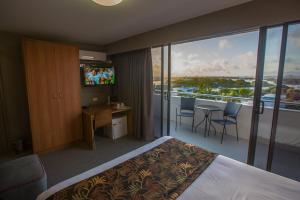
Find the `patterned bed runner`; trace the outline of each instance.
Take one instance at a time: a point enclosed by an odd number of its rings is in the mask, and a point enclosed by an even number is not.
[[[181,195],[188,186],[192,184],[195,179],[210,165],[217,155],[190,144],[185,143],[175,139],[171,139],[144,153],[122,163],[112,168],[92,177],[70,186],[60,191],[48,198],[50,200],[64,200],[68,199],[79,200],[85,199],[92,200],[125,200],[129,199],[138,200],[150,200],[154,199],[171,200],[175,199]]]

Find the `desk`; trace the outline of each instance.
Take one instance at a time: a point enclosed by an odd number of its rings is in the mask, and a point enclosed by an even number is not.
[[[112,124],[112,119],[114,116],[127,115],[127,119],[128,135],[132,134],[132,114],[131,109],[130,107],[124,106],[120,108],[116,108],[115,106],[102,105],[100,106],[92,106],[87,108],[83,110],[83,126],[84,138],[90,149],[96,149],[94,137],[94,133],[97,128],[108,126]]]
[[[211,120],[212,112],[221,111],[222,111],[218,106],[210,105],[198,105],[194,107],[197,109],[201,109],[204,113],[204,117],[203,120],[196,125],[194,130],[195,130],[196,133],[196,129],[203,123],[205,123],[205,126],[204,137],[206,137],[206,133],[208,133],[208,136],[210,131],[210,127],[211,125],[214,129],[216,133],[216,131],[215,127],[211,124]],[[209,126],[208,131],[207,130],[207,126]]]

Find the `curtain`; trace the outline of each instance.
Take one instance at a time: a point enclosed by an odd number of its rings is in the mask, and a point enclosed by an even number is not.
[[[152,72],[152,68],[151,49],[150,48],[146,49],[130,52],[124,53],[111,56],[111,59],[115,67],[117,83],[113,93],[116,97],[117,95],[119,101],[124,103],[132,108],[133,126],[133,133],[135,137],[147,140],[152,140],[154,137],[153,122],[152,99],[153,81]]]

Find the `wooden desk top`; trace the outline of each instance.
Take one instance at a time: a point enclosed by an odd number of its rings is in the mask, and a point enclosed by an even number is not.
[[[117,107],[112,108],[112,114],[124,112],[130,111],[131,109],[131,107],[126,106],[122,106],[124,107],[116,108]]]
[[[118,108],[114,105],[100,105],[96,106],[91,106],[85,109],[83,109],[83,112],[86,114],[90,115],[94,115],[98,112],[100,111],[109,110],[107,109],[111,110],[112,115],[113,114],[124,112],[130,111],[131,109],[131,107],[125,106]]]

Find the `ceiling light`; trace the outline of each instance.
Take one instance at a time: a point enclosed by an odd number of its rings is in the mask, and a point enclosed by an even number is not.
[[[122,2],[122,0],[91,0],[100,5],[107,6],[113,6],[118,4]]]

